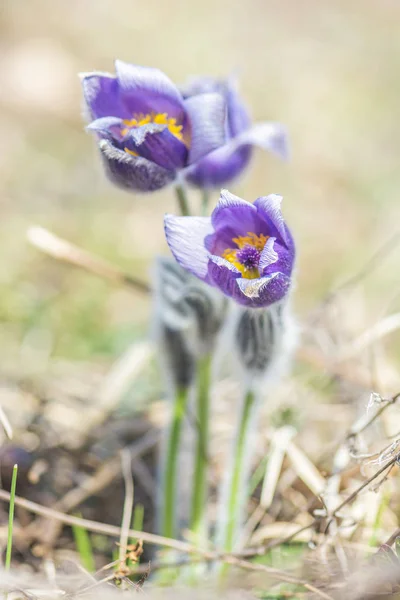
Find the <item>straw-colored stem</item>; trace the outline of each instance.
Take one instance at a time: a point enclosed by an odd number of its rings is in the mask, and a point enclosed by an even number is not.
[[[12,550],[13,532],[14,510],[15,504],[16,487],[18,470],[18,465],[14,465],[11,485],[10,496],[9,515],[8,532],[6,554],[5,565],[5,569],[10,571]]]

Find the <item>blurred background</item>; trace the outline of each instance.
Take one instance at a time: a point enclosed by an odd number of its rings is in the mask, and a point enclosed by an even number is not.
[[[67,3],[60,0],[4,0],[0,12],[0,247],[0,330],[2,367],[45,368],[51,359],[101,360],[118,355],[133,339],[147,335],[148,298],[54,261],[27,244],[26,229],[33,224],[48,227],[51,231],[115,263],[132,274],[147,278],[155,253],[167,253],[162,227],[162,214],[175,208],[171,189],[147,196],[133,196],[112,187],[102,174],[93,139],[84,130],[78,72],[94,70],[113,71],[114,58],[161,68],[178,84],[193,74],[220,76],[236,71],[255,120],[277,120],[286,124],[290,133],[292,157],[288,165],[257,150],[250,171],[230,189],[249,200],[276,191],[284,196],[284,212],[297,238],[299,253],[296,307],[301,319],[336,285],[355,273],[396,230],[399,222],[400,90],[400,37],[398,33],[400,6],[396,0],[319,1],[267,0],[196,1],[72,0]],[[356,330],[374,322],[380,314],[383,299],[397,291],[399,255],[396,248],[368,278],[368,291],[358,302],[354,317]],[[394,298],[390,311],[398,310],[400,302]]]
[[[299,428],[298,442],[322,473],[329,472],[327,444],[344,433],[365,409],[371,389],[386,393],[398,392],[400,284],[399,271],[400,245],[399,225],[400,155],[400,5],[398,0],[302,0],[167,0],[2,0],[0,11],[0,404],[11,421],[17,443],[28,453],[27,468],[39,464],[24,489],[24,475],[20,470],[19,493],[68,512],[72,505],[57,502],[111,456],[163,420],[159,401],[150,417],[111,420],[117,405],[122,413],[161,399],[163,386],[146,343],[151,326],[149,297],[51,258],[28,243],[27,229],[38,225],[148,282],[155,255],[168,252],[163,233],[163,213],[176,211],[172,189],[137,197],[109,185],[102,171],[94,140],[84,131],[79,72],[112,71],[114,58],[162,69],[177,84],[196,74],[223,77],[235,71],[254,119],[284,122],[290,134],[291,160],[285,164],[258,149],[245,176],[229,189],[250,201],[263,194],[278,193],[284,196],[283,212],[297,239],[299,259],[294,304],[304,336],[294,374],[279,389],[280,414],[265,423],[259,457],[264,460],[272,430],[288,423]],[[83,508],[83,515],[119,524],[125,488],[120,480],[118,488],[108,486]],[[155,497],[154,455],[145,463],[136,463],[135,482],[139,481],[138,501],[146,505],[145,530],[152,529],[149,501]],[[238,386],[218,381],[216,409],[222,417],[212,422],[226,442],[232,434],[226,422]],[[382,541],[398,526],[399,492],[386,513]],[[311,496],[323,490],[324,478],[316,485],[311,464],[311,476],[301,506],[306,517]],[[373,437],[373,443],[400,430],[399,414],[395,406],[386,429]],[[345,287],[334,305],[323,302],[331,292],[355,276],[358,284]],[[293,507],[272,513],[290,524],[297,516]],[[9,470],[16,460],[24,462],[13,450],[2,460]],[[44,548],[54,545],[58,529],[50,540],[44,527]],[[192,205],[200,204],[197,191],[191,190]],[[383,496],[373,495],[375,503],[377,513]],[[218,481],[223,462],[215,460]],[[127,396],[127,380],[135,380]],[[151,440],[147,448],[152,452],[157,440]],[[382,248],[374,263],[368,262]],[[7,519],[6,505],[0,519]]]

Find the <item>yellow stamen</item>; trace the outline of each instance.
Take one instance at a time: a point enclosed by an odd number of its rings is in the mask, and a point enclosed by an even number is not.
[[[182,131],[184,125],[178,125],[176,118],[168,117],[168,113],[152,113],[150,114],[140,114],[136,115],[131,119],[127,119],[123,121],[123,122],[126,127],[121,130],[121,135],[126,135],[130,128],[139,127],[149,123],[153,123],[167,125],[168,129],[174,136],[180,140],[182,140],[183,136]]]
[[[239,236],[231,240],[237,245],[239,249],[242,249],[244,246],[249,245],[254,247],[261,252],[263,249],[269,237],[263,234],[257,235],[251,232],[247,232],[247,236]]]
[[[136,157],[140,155],[134,151],[131,150],[126,147],[124,147],[124,151],[130,154],[131,155]]]
[[[246,246],[251,246],[255,248],[260,252],[262,251],[269,237],[263,234],[257,235],[252,232],[248,232],[246,236],[239,236],[231,240],[237,245],[237,248],[228,248],[223,252],[222,257],[229,261],[232,264],[239,270],[244,278],[249,279],[254,279],[260,277],[260,274],[258,268],[249,269],[238,260],[237,256],[237,252]]]

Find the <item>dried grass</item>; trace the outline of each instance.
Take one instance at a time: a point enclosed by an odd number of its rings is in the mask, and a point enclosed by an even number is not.
[[[34,429],[43,446],[34,452],[35,460],[26,474],[40,503],[19,498],[15,504],[22,510],[17,516],[15,541],[17,552],[25,554],[30,546],[33,550],[32,558],[14,560],[18,583],[8,574],[2,577],[2,586],[21,586],[27,596],[52,597],[118,593],[127,586],[134,591],[144,588],[155,597],[161,592],[147,581],[148,575],[169,567],[178,568],[197,561],[208,563],[222,560],[232,565],[232,584],[239,569],[247,574],[239,583],[246,590],[256,586],[273,591],[286,585],[283,597],[295,597],[299,594],[325,598],[362,598],[385,592],[397,593],[398,575],[392,563],[390,570],[382,562],[378,548],[386,541],[392,544],[397,536],[397,517],[400,498],[396,475],[400,453],[400,421],[396,404],[400,397],[387,379],[381,388],[374,387],[365,353],[369,347],[380,349],[374,371],[378,373],[390,371],[390,360],[383,350],[382,335],[390,333],[394,321],[386,318],[361,335],[355,335],[347,326],[351,290],[370,272],[365,268],[317,309],[304,326],[303,345],[298,354],[299,371],[276,392],[273,405],[266,405],[260,435],[255,441],[260,461],[267,453],[268,461],[251,501],[241,549],[231,555],[222,555],[211,548],[201,549],[184,540],[167,540],[146,532],[129,530],[133,498],[133,482],[129,479],[127,466],[131,461],[135,489],[150,494],[155,459],[135,472],[135,461],[141,461],[157,442],[159,435],[151,421],[160,422],[160,414],[153,419],[151,409],[141,415],[131,445],[116,444],[122,423],[109,421],[124,394],[148,367],[151,353],[143,344],[131,349],[109,372],[93,378],[91,384],[73,384],[71,391],[75,399],[72,404],[65,401],[70,379],[66,378],[66,386],[52,398],[52,411],[43,410],[43,403],[33,402],[31,421],[15,432],[15,442],[23,444],[39,413],[42,420],[39,430]],[[69,537],[63,533],[63,525],[76,523],[87,530],[121,540],[119,561],[108,563],[113,544],[95,556],[100,570],[96,575],[83,574]],[[213,422],[215,450],[210,460],[211,478],[216,483],[220,475],[224,450],[232,433],[231,404],[237,390],[232,380],[219,383],[213,394],[218,399]],[[124,527],[65,514],[78,509],[90,515],[90,504],[97,506],[97,514],[102,514],[103,502],[114,494],[112,483],[121,479],[121,457],[115,450],[123,448],[125,485],[128,495],[121,489],[118,495],[118,521],[125,503]],[[156,545],[178,553],[172,563],[156,559],[128,568],[124,554],[136,547],[128,545],[128,537],[141,538],[145,548]],[[58,399],[64,407],[69,404],[68,428],[80,420],[83,406],[88,406],[90,417],[73,442],[62,430],[63,422],[53,420]],[[50,449],[60,452],[57,461],[46,466],[54,498],[48,503],[49,480],[33,479],[39,454],[45,458]],[[20,575],[28,566],[45,574],[46,587],[42,589]],[[79,484],[58,480],[72,451],[73,462],[66,470],[77,469]],[[291,424],[271,425],[271,417],[283,419],[285,407],[298,412]],[[13,411],[5,393],[3,403],[5,435],[10,435],[10,426],[6,414]],[[210,597],[211,591],[170,590],[162,594],[205,594]],[[101,463],[95,454],[108,445],[111,456]],[[73,559],[67,576],[63,572],[66,552]],[[0,499],[7,500],[10,495],[0,489]],[[65,589],[56,583],[60,578],[68,582]],[[140,583],[133,583],[128,576],[134,573]],[[267,562],[253,562],[257,558],[268,557]],[[27,382],[20,381],[21,393]],[[59,443],[53,443],[56,431]],[[304,421],[300,427],[295,418]],[[391,389],[392,395],[382,395]]]

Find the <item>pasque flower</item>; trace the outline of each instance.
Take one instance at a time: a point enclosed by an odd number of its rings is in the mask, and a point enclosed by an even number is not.
[[[224,143],[226,138],[225,126],[226,104],[222,94],[212,91],[185,98],[165,74],[158,69],[132,65],[118,60],[115,64],[116,75],[95,72],[82,75],[83,94],[92,121],[86,128],[98,135],[99,147],[109,176],[114,183],[125,189],[145,192],[159,189],[175,179],[178,172],[194,164]]]
[[[194,78],[186,85],[181,88],[184,98],[195,98],[201,94],[214,92],[222,94],[226,103],[225,142],[220,146],[188,168],[186,175],[187,180],[198,187],[207,188],[222,187],[240,175],[249,163],[254,146],[258,146],[275,154],[281,158],[286,158],[288,153],[286,130],[282,124],[271,122],[263,122],[252,124],[248,111],[237,90],[237,83],[235,79],[220,80],[208,77]]]
[[[290,231],[283,219],[280,206],[282,197],[274,194],[259,198],[252,204],[232,194],[226,190],[222,190],[219,202],[210,217],[179,217],[171,215],[165,215],[165,229],[167,242],[175,258],[180,265],[204,281],[219,288],[223,293],[242,305],[255,308],[266,307],[284,298],[290,289],[295,255],[294,242]]]

